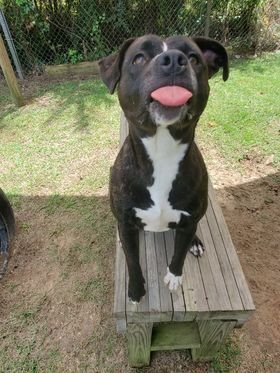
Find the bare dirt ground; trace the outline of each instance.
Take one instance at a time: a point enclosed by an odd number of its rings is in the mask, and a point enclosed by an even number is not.
[[[217,190],[217,196],[224,213],[246,277],[250,287],[256,308],[256,312],[252,319],[240,330],[236,331],[236,336],[240,343],[242,363],[238,370],[240,372],[280,372],[280,289],[279,285],[280,275],[280,200],[279,196],[280,190],[280,173],[271,164],[269,158],[265,158],[256,153],[247,154],[241,162],[241,171],[235,170],[220,157],[214,149],[204,148],[204,156],[207,160],[209,173]]]
[[[2,359],[9,357],[10,363],[5,366],[15,369],[0,371],[29,372],[132,372],[127,363],[125,338],[116,334],[112,315],[114,256],[114,221],[110,213],[106,186],[98,196],[74,197],[75,209],[63,208],[68,205],[67,196],[61,201],[62,207],[51,210],[45,196],[21,196],[15,210],[18,229],[13,252],[5,278],[0,283],[0,324],[1,332],[0,339]],[[241,329],[234,332],[234,337],[241,349],[241,364],[237,372],[280,372],[280,287],[279,244],[280,240],[279,221],[279,198],[280,174],[268,161],[255,154],[249,155],[241,163],[242,171],[235,169],[220,156],[214,148],[202,146],[214,186],[239,255],[240,260],[250,287],[257,310],[252,319]],[[210,364],[193,364],[185,352],[153,353],[151,367],[143,369],[144,372],[211,372]],[[87,206],[91,206],[91,216],[86,216]]]

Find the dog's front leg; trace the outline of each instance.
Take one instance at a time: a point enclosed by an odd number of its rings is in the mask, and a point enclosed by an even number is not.
[[[142,272],[139,260],[139,230],[132,227],[126,224],[119,224],[118,226],[120,238],[125,255],[129,274],[128,295],[129,299],[133,302],[140,302],[141,298],[146,294],[144,285],[145,281]]]
[[[169,291],[176,291],[182,283],[182,277],[183,267],[186,255],[192,244],[197,228],[197,224],[193,223],[184,228],[185,229],[180,228],[176,228],[174,253],[166,275],[164,279],[165,284],[169,286]]]

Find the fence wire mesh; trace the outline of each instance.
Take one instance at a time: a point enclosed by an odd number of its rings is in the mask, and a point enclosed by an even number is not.
[[[164,36],[177,34],[192,35],[207,35],[220,41],[237,53],[243,53],[274,49],[278,47],[280,31],[279,21],[280,7],[279,0],[180,0],[46,0],[0,0],[0,7],[6,18],[20,61],[25,73],[41,73],[46,65],[96,60],[116,50],[126,38],[152,33]]]

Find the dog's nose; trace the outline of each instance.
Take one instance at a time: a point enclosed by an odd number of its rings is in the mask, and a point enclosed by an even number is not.
[[[181,52],[177,50],[169,50],[167,51],[162,53],[159,57],[159,63],[161,68],[165,73],[172,74],[178,74],[185,70],[187,63],[187,59],[185,55]]]

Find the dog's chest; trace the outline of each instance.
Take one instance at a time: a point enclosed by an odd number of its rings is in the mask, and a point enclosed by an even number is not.
[[[185,211],[173,209],[169,201],[169,195],[172,188],[172,185],[178,173],[179,165],[185,154],[188,146],[187,144],[181,144],[172,137],[167,128],[159,127],[156,133],[153,137],[144,138],[142,141],[149,157],[153,165],[153,185],[147,188],[150,194],[153,204],[152,206],[145,210],[139,208],[135,208],[136,215],[145,225],[143,230],[158,232],[169,230],[169,223],[179,223],[182,214],[189,216],[189,214]]]

